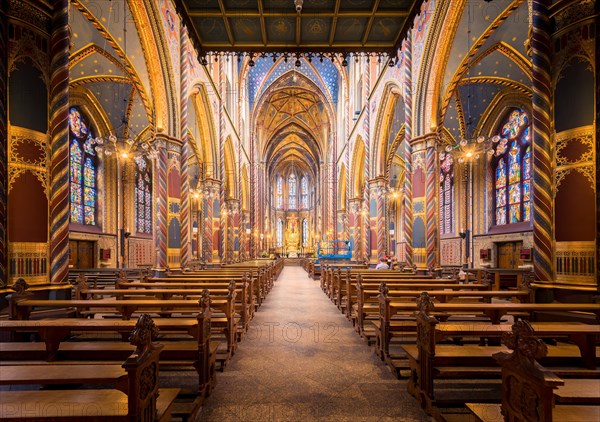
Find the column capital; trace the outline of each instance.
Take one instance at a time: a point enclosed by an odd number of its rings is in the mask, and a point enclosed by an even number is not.
[[[354,214],[355,215],[359,213],[360,209],[362,206],[363,198],[353,198],[348,201],[349,203],[349,210],[350,214]]]
[[[178,138],[172,137],[164,133],[158,132],[154,136],[156,144],[160,148],[165,148],[169,152],[173,152],[181,154],[181,149],[183,144],[182,140]]]
[[[385,186],[387,185],[389,181],[387,177],[383,176],[378,176],[378,177],[370,179],[368,181],[370,187],[378,187]]]
[[[439,134],[436,132],[431,132],[424,135],[419,136],[411,139],[410,143],[413,149],[413,152],[424,150],[428,148],[436,148],[439,142],[440,138]]]
[[[201,182],[204,186],[205,188],[212,189],[219,189],[222,183],[220,180],[212,178],[203,178]]]
[[[225,201],[227,208],[229,208],[230,211],[234,213],[239,213],[240,209],[240,202],[238,199],[234,198],[230,198]]]

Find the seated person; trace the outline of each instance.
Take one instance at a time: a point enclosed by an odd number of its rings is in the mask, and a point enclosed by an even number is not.
[[[390,268],[386,262],[386,260],[383,256],[381,259],[380,257],[380,261],[375,268],[377,270],[386,270]]]

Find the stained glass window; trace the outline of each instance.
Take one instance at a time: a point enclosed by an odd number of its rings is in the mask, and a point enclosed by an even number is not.
[[[74,223],[89,225],[96,225],[97,197],[97,187],[96,183],[97,175],[97,160],[95,151],[93,145],[93,132],[86,122],[85,119],[76,107],[70,108],[68,120],[70,132],[70,153],[69,157],[70,181],[70,206],[71,210],[70,221]]]
[[[309,208],[308,203],[308,181],[306,176],[301,177],[301,196],[302,208],[306,209]]]
[[[492,164],[495,168],[494,198],[495,212],[495,225],[501,225],[517,223],[531,220],[531,154],[530,121],[528,115],[523,110],[517,109],[511,112],[501,129],[499,136],[493,138],[494,144],[494,153],[492,157]]]
[[[282,208],[283,204],[283,194],[282,179],[279,175],[276,182],[277,186],[277,208]]]
[[[305,219],[303,219],[302,226],[302,242],[303,246],[307,246],[308,244],[308,221]]]
[[[452,155],[441,151],[440,156],[440,188],[439,192],[440,196],[439,200],[440,212],[440,230],[441,234],[449,234],[454,232],[454,161]]]
[[[278,247],[282,247],[283,245],[283,221],[280,219],[278,219],[277,224],[277,231],[276,235],[277,241],[277,245]]]
[[[151,163],[144,158],[140,157],[136,159],[135,178],[135,219],[136,231],[140,233],[152,234],[152,199],[151,168]]]
[[[296,198],[297,193],[296,190],[296,176],[292,173],[289,177],[288,181],[289,189],[289,208],[291,209],[295,209],[297,205]]]

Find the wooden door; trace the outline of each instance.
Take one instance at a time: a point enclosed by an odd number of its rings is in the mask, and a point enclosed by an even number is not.
[[[78,262],[78,241],[74,240],[69,240],[69,247],[70,251],[69,258],[69,268],[78,268],[77,264]]]
[[[509,242],[498,244],[498,263],[497,267],[507,269],[517,269],[519,265],[519,254],[521,242]]]
[[[82,269],[95,268],[94,261],[95,263],[94,256],[95,242],[89,241],[70,240],[69,244],[70,246],[70,263],[71,268]]]

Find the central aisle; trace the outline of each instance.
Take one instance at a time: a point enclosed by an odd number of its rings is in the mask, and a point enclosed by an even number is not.
[[[203,406],[199,420],[223,421],[228,420],[243,421],[374,420],[430,420],[406,391],[406,382],[398,381],[355,332],[351,324],[321,290],[318,281],[311,280],[301,267],[285,267],[266,300],[256,314],[248,333],[244,336],[233,358],[222,373],[218,373],[218,384]]]

